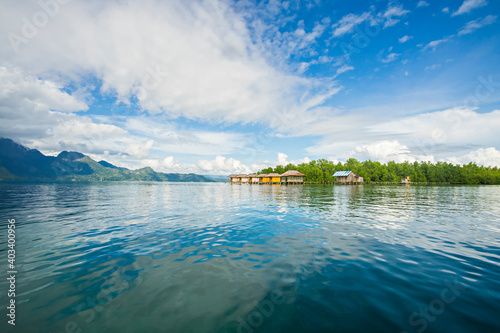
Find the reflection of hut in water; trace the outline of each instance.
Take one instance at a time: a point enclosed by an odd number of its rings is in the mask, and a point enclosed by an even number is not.
[[[354,172],[350,171],[338,171],[333,174],[333,177],[336,177],[336,182],[339,183],[363,183],[363,177],[356,175]]]

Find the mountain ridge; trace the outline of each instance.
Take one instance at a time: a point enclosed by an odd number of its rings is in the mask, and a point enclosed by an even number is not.
[[[140,169],[132,170],[114,165],[104,160],[98,162],[80,152],[70,151],[62,151],[56,156],[47,156],[36,149],[30,149],[8,138],[0,138],[0,181],[80,181],[84,182],[101,181],[148,181],[171,182],[213,182],[214,180],[204,176],[191,173],[184,174],[178,173],[163,173],[154,171],[151,167],[145,167]]]

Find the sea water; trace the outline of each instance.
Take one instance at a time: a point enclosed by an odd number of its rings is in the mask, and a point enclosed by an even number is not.
[[[2,332],[380,332],[500,332],[500,186],[431,186],[233,185],[226,183],[156,183],[111,182],[94,184],[0,184],[0,291]],[[9,287],[8,274],[8,224],[15,219],[15,326],[8,324]]]

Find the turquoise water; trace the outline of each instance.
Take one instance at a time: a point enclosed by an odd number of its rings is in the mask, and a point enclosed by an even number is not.
[[[0,260],[2,264],[0,287],[2,313],[1,332],[351,332],[500,332],[500,187],[458,186],[263,186],[233,185],[222,183],[107,183],[95,185],[65,184],[0,185]],[[7,221],[16,218],[17,277],[16,282],[16,327],[7,326]]]

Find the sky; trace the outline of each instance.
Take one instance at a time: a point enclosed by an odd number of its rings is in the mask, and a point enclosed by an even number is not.
[[[81,152],[95,159],[134,169],[149,166],[158,171],[221,175],[256,172],[270,166],[300,163],[322,158],[337,162],[349,159],[387,161],[443,161],[460,164],[472,162],[487,166],[500,166],[500,2],[492,0],[392,1],[291,0],[287,1],[161,0],[48,0],[32,1],[0,0],[0,135],[52,156],[64,150]]]

